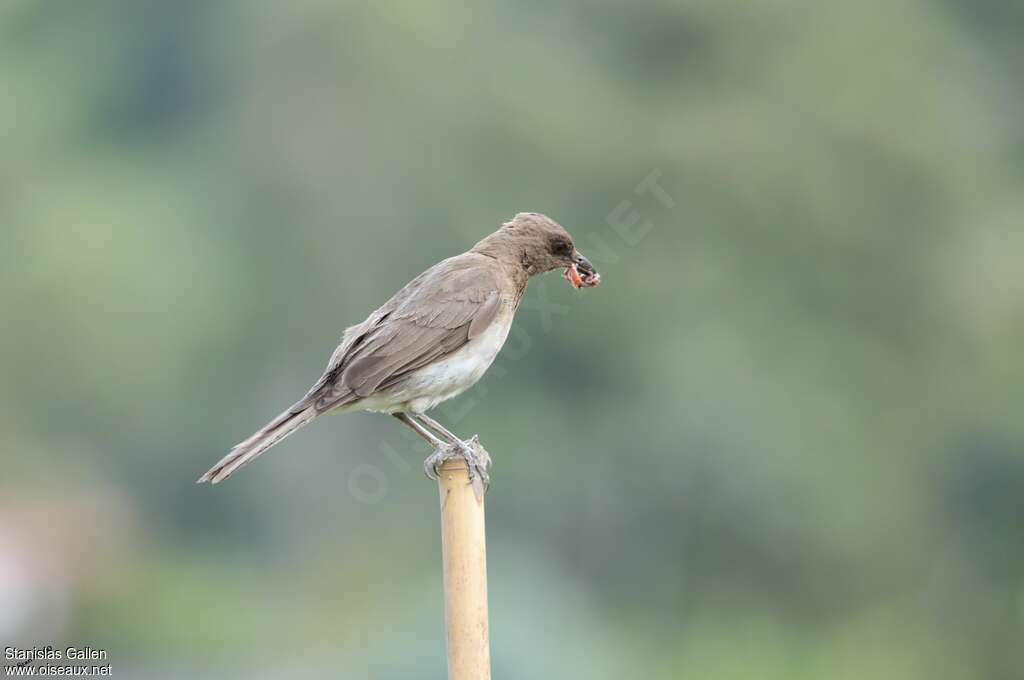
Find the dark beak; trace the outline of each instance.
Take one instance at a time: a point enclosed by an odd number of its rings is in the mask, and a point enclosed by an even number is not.
[[[565,273],[565,277],[575,289],[586,288],[594,288],[600,285],[601,281],[601,276],[597,272],[593,264],[584,256],[578,251],[574,251],[572,259],[573,263]]]
[[[595,268],[591,262],[587,258],[577,251],[574,254],[573,260],[582,275],[592,275],[597,273]]]

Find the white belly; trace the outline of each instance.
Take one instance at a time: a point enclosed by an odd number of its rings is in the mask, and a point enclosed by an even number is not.
[[[492,364],[506,340],[512,324],[513,314],[510,310],[503,310],[485,332],[469,341],[465,346],[443,360],[429,365],[412,373],[398,385],[384,393],[373,395],[352,405],[360,410],[391,412],[406,411],[421,413],[428,411],[437,405],[460,394],[476,384]]]

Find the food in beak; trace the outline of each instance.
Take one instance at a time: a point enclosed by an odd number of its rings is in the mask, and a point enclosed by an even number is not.
[[[601,275],[594,271],[588,271],[581,273],[577,264],[574,263],[564,271],[564,278],[576,289],[597,287],[601,281]]]

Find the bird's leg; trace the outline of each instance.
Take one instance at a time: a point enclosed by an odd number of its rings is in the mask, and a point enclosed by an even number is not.
[[[397,412],[392,415],[402,422],[406,424],[435,448],[442,448],[446,446],[445,442],[441,441],[422,424],[404,412]]]
[[[423,424],[432,429],[459,450],[460,454],[465,458],[469,467],[470,479],[477,475],[482,480],[485,486],[489,486],[489,479],[488,470],[491,464],[491,460],[488,453],[479,443],[478,437],[474,437],[468,441],[464,441],[435,420],[424,414],[417,414],[413,417]]]
[[[452,444],[445,442],[438,438],[425,426],[407,413],[400,412],[393,414],[396,418],[407,425],[434,447],[434,453],[424,461],[424,471],[427,477],[436,481],[439,475],[438,468],[446,461],[459,455],[461,451]]]
[[[431,429],[452,444],[461,448],[466,447],[466,443],[438,422],[425,414],[416,414],[414,417],[424,425]]]

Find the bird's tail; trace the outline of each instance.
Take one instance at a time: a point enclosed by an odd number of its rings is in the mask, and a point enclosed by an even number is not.
[[[226,479],[236,471],[314,419],[320,413],[313,404],[297,411],[294,407],[280,415],[246,440],[238,444],[222,459],[196,482],[216,484]]]

